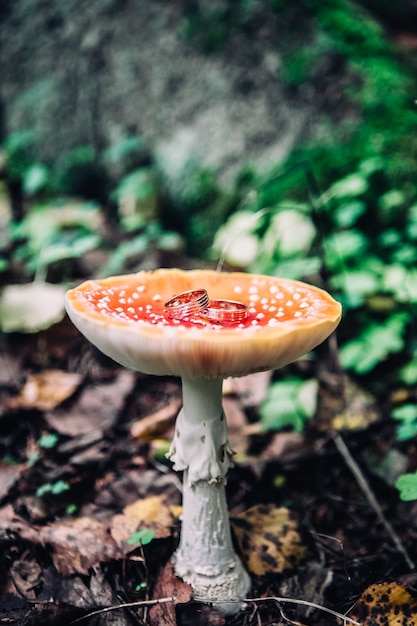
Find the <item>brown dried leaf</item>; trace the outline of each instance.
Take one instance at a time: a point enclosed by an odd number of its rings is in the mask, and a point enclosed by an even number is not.
[[[53,409],[69,398],[77,389],[82,379],[82,375],[75,373],[69,373],[59,370],[46,370],[39,373],[29,375],[23,388],[18,396],[10,400],[8,404],[10,408],[37,409],[43,411]]]
[[[320,430],[355,431],[364,430],[377,421],[379,417],[373,396],[347,377],[344,377],[344,393],[340,393],[339,388],[335,389],[322,386],[319,395],[319,407],[315,419],[315,423]]]
[[[42,623],[42,626],[55,626],[58,624],[69,624],[74,620],[83,616],[85,612],[81,609],[72,606],[68,606],[58,601],[53,600],[48,602],[39,603],[32,605],[29,611],[27,611],[22,622],[26,626],[38,626]]]
[[[94,568],[101,563],[114,559],[119,559],[123,557],[122,553],[112,540],[105,524],[88,517],[75,518],[53,523],[46,526],[36,526],[27,522],[16,514],[10,504],[0,509],[0,530],[18,535],[21,539],[44,548],[46,544],[51,547],[53,563],[58,572],[64,576],[69,576],[76,573],[88,574],[90,568]]]
[[[234,395],[238,396],[241,403],[244,407],[253,406],[259,406],[265,398],[270,381],[272,373],[271,371],[264,371],[251,374],[238,378],[229,378],[224,381],[223,388],[223,396]]]
[[[173,565],[169,562],[159,572],[153,592],[153,599],[158,599],[171,597],[175,600],[171,603],[158,604],[150,608],[148,616],[149,626],[156,626],[165,625],[168,626],[174,626],[177,624],[176,615],[176,604],[183,604],[189,602],[192,596],[192,587],[180,579],[176,576]]]
[[[279,459],[281,463],[288,462],[297,458],[306,452],[307,447],[304,435],[300,433],[288,432],[271,432],[270,442],[262,452],[260,457],[268,461],[270,460]]]
[[[249,571],[257,575],[264,575],[270,573],[279,573],[293,568],[305,559],[306,549],[301,540],[296,523],[291,517],[290,511],[284,507],[278,508],[272,505],[260,505],[252,508],[240,514],[232,519],[232,526],[245,563]]]
[[[13,563],[10,572],[13,583],[19,593],[24,597],[30,600],[35,600],[37,595],[36,593],[36,589],[41,580],[42,571],[39,564],[32,560],[27,559],[25,560],[18,560]]]
[[[99,430],[105,430],[112,427],[117,420],[126,398],[133,388],[136,376],[132,372],[122,370],[110,383],[98,384],[85,388],[73,406],[64,410],[59,408],[53,412],[48,412],[45,417],[49,425],[59,433],[73,437]]]
[[[167,505],[165,496],[152,496],[142,499],[140,499],[125,507],[122,514],[113,516],[110,532],[117,545],[126,550],[126,542],[134,532],[143,528],[154,529],[156,538],[170,537],[174,519],[170,509],[172,508]],[[129,550],[134,549],[130,545]]]
[[[22,464],[14,464],[16,465],[5,463],[4,461],[0,461],[0,501],[2,501],[8,494],[10,490],[17,482],[21,477],[23,470],[25,466]]]
[[[231,446],[235,454],[243,456],[246,454],[248,448],[249,438],[246,432],[247,422],[247,417],[241,406],[240,402],[236,398],[230,397],[223,397],[223,406],[227,421],[228,427],[228,438]]]
[[[131,428],[131,435],[140,441],[148,442],[156,438],[159,438],[166,434],[169,429],[174,425],[175,419],[181,407],[182,402],[180,398],[174,396],[169,399],[168,404],[155,412],[134,422]]]
[[[68,576],[77,573],[88,574],[90,568],[98,566],[99,563],[122,558],[123,554],[112,540],[107,528],[103,523],[88,517],[81,517],[51,524],[40,529],[39,534],[39,542],[51,544],[53,562],[58,572],[64,576]]]
[[[398,583],[382,583],[370,585],[362,594],[352,610],[350,617],[358,621],[364,626],[376,626],[380,625],[399,626],[417,626],[417,597],[403,585]]]

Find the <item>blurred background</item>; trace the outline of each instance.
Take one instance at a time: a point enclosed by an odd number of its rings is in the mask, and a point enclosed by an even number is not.
[[[417,286],[416,122],[417,118],[417,3],[413,0],[384,1],[322,0],[156,0],[92,0],[87,4],[75,1],[3,0],[0,9],[0,275],[4,285],[41,281],[66,286],[81,279],[170,265],[185,267],[203,265],[262,272],[310,281],[326,287],[342,301],[348,321],[341,329],[342,365],[357,375],[367,375],[393,355],[401,353],[401,381],[417,382],[413,325]],[[2,330],[20,330],[15,319],[2,299]]]

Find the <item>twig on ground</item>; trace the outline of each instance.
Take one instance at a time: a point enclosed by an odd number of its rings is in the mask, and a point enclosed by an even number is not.
[[[271,601],[280,604],[284,603],[301,605],[316,609],[330,614],[337,618],[341,619],[346,624],[348,623],[354,626],[362,626],[359,622],[351,618],[346,615],[333,610],[326,607],[310,601],[276,596],[267,596],[269,597],[255,598],[246,598],[245,602],[259,603],[265,601]]]
[[[167,603],[175,601],[175,597],[169,597],[153,600],[138,601],[132,602],[124,603],[101,608],[88,613],[70,622],[69,626],[79,623],[94,616],[118,610],[122,609],[135,608],[147,608],[155,605]]]
[[[267,596],[269,597],[247,598],[244,601],[249,603],[258,604],[262,602],[274,602],[278,604],[295,604],[305,606],[326,612],[342,620],[346,624],[351,624],[354,626],[361,626],[360,623],[345,615],[316,603],[304,600],[275,596]],[[117,610],[131,608],[142,608],[170,602],[175,602],[176,597],[169,597],[154,600],[130,602],[98,609],[87,614],[70,622],[70,626],[81,622],[91,617]]]
[[[342,456],[346,464],[353,474],[371,506],[382,524],[385,528],[397,550],[401,553],[406,563],[410,570],[414,569],[415,565],[401,541],[400,538],[390,523],[386,518],[378,501],[371,489],[361,469],[351,454],[340,433],[334,433],[332,437],[335,444],[338,450]]]

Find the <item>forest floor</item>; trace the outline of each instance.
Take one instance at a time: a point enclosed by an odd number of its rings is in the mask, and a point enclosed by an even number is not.
[[[152,624],[263,626],[275,624],[343,624],[340,617],[324,612],[323,608],[348,614],[351,621],[363,624],[416,624],[413,585],[417,584],[414,563],[417,559],[416,505],[402,502],[393,484],[396,472],[410,468],[417,453],[415,442],[397,442],[394,422],[387,417],[387,399],[380,403],[349,380],[327,370],[325,351],[318,353],[316,371],[320,373],[318,412],[301,434],[288,431],[261,432],[258,411],[274,373],[263,373],[224,382],[224,404],[237,461],[228,476],[227,493],[236,547],[251,572],[252,588],[244,609],[234,616],[225,616],[212,607],[192,601],[190,587],[175,577],[170,561],[180,534],[181,480],[164,457],[182,399],[179,379],[151,377],[123,369],[97,352],[66,319],[39,333],[2,335],[0,361],[0,544],[0,624],[37,625],[102,624],[116,626]],[[277,601],[278,596],[315,603],[322,608]],[[312,367],[301,360],[294,368]]]

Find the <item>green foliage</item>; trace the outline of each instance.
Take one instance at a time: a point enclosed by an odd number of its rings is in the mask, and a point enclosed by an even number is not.
[[[383,364],[388,364],[396,354],[401,354],[401,365],[392,370],[390,376],[401,380],[402,375],[417,381],[417,369],[412,363],[414,348],[409,338],[413,323],[413,307],[417,302],[417,274],[414,266],[417,260],[417,229],[416,190],[413,186],[394,187],[381,159],[373,158],[360,161],[354,170],[333,181],[324,192],[319,194],[311,176],[304,181],[304,195],[312,199],[308,202],[283,199],[280,178],[265,184],[256,195],[257,202],[250,201],[238,212],[234,213],[218,232],[213,243],[217,257],[223,251],[226,261],[236,264],[236,250],[240,240],[244,243],[240,257],[247,263],[242,265],[251,271],[265,273],[322,284],[322,277],[326,276],[328,288],[343,305],[344,315],[340,333],[341,345],[340,353],[342,366],[360,376],[368,375]],[[254,240],[249,247],[249,236]]]
[[[397,438],[402,441],[411,440],[417,433],[417,406],[413,404],[406,404],[393,410],[392,417],[400,423],[397,429]]]
[[[150,168],[141,168],[132,172],[123,178],[115,190],[113,195],[118,204],[119,210],[119,215],[122,229],[128,232],[136,230],[146,225],[150,222],[156,220],[157,216],[159,191],[157,182],[153,172]]]
[[[318,384],[315,379],[307,380],[296,378],[291,378],[273,383],[269,388],[265,399],[260,408],[261,423],[263,428],[269,430],[281,429],[285,427],[291,427],[294,431],[299,432],[303,430],[306,421],[314,415],[316,408]]]
[[[416,169],[417,143],[415,132],[417,120],[417,111],[410,98],[410,94],[415,92],[415,79],[410,68],[404,61],[400,62],[382,27],[364,8],[349,0],[303,0],[304,5],[314,16],[326,34],[333,48],[345,59],[347,70],[357,80],[351,80],[345,95],[352,99],[358,107],[361,122],[357,125],[345,128],[350,130],[344,160],[347,165],[349,154],[367,156],[383,154],[386,160],[385,169],[394,176],[401,177]]]
[[[36,205],[20,223],[12,226],[12,235],[20,244],[14,255],[15,260],[24,264],[28,274],[34,274],[37,270],[47,267],[53,263],[67,259],[77,258],[89,251],[98,247],[101,241],[101,237],[97,232],[100,222],[100,216],[98,208],[94,205],[89,203],[71,203],[57,204]]]
[[[131,546],[139,545],[144,546],[150,543],[154,539],[155,533],[154,529],[145,528],[140,530],[133,532],[127,541],[128,545],[133,545]]]
[[[56,190],[64,194],[69,194],[79,196],[89,200],[101,200],[105,197],[105,193],[107,189],[107,179],[103,168],[98,161],[94,148],[90,145],[83,146],[78,146],[67,152],[63,156],[56,165],[55,180]]]
[[[410,321],[408,315],[399,313],[388,317],[385,321],[379,325],[376,322],[359,333],[357,337],[347,342],[341,347],[340,354],[341,363],[344,368],[351,370],[358,374],[365,374],[369,372],[382,362],[387,359],[389,355],[397,353],[404,349],[405,345],[405,337],[404,337],[406,325]]]
[[[34,196],[47,189],[50,180],[51,174],[48,168],[43,163],[34,163],[29,166],[24,174],[23,181],[23,190],[26,196]]]
[[[55,447],[59,439],[57,434],[55,433],[46,433],[40,437],[38,441],[38,444],[41,448],[48,449]]]
[[[400,499],[403,501],[411,501],[417,499],[417,472],[415,473],[407,473],[400,476],[396,482],[396,486],[400,493]]]
[[[53,483],[46,483],[40,486],[36,491],[36,495],[40,497],[44,495],[50,494],[55,495],[59,495],[70,489],[69,484],[63,480],[59,480]]]
[[[3,145],[5,151],[6,157],[7,172],[10,181],[15,182],[21,182],[24,178],[26,173],[33,163],[34,132],[30,129],[25,129],[10,134],[6,139]]]

